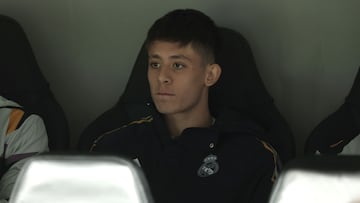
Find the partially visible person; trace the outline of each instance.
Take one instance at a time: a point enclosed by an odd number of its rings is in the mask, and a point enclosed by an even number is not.
[[[48,151],[48,140],[45,126],[41,117],[37,115],[26,112],[20,105],[1,96],[0,97],[0,203],[4,203],[8,201],[18,174],[21,168],[27,159],[28,158],[39,153]]]
[[[141,166],[148,180],[155,202],[160,203],[190,202],[219,203],[239,202],[244,203],[267,203],[272,186],[277,174],[277,155],[274,149],[263,140],[266,136],[263,130],[255,123],[229,107],[224,109],[216,116],[211,114],[208,102],[209,88],[218,82],[222,70],[215,60],[215,54],[217,50],[218,38],[217,27],[211,19],[200,11],[189,9],[178,9],[167,14],[155,22],[148,32],[146,43],[149,58],[148,65],[148,81],[153,102],[147,106],[152,113],[119,128],[100,135],[93,143],[90,151],[113,154],[127,157],[136,160]],[[238,84],[233,80],[235,92]]]
[[[305,154],[339,155],[360,155],[360,67],[359,67],[354,81],[351,88],[342,105],[318,124],[312,131],[309,137],[307,138],[305,146]]]

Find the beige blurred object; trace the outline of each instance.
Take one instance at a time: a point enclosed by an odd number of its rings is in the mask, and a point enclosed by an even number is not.
[[[271,196],[270,203],[318,203],[322,202],[331,203],[355,203],[360,201],[360,156],[329,156],[331,157],[316,156],[293,161],[286,167],[275,184]]]
[[[140,168],[132,162],[122,158],[110,156],[61,155],[42,155],[30,159],[25,165],[20,173],[11,196],[9,203],[37,203],[41,202],[48,203],[105,203],[152,203],[153,201],[144,175]]]

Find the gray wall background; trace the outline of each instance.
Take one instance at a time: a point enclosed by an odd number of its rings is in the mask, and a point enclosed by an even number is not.
[[[355,0],[189,0],[55,0],[0,0],[0,13],[10,16],[18,20],[24,28],[32,45],[42,71],[48,80],[56,97],[65,110],[71,130],[73,146],[84,127],[115,103],[124,89],[132,67],[147,30],[156,19],[172,9],[181,8],[193,8],[201,10],[213,18],[218,25],[229,27],[241,32],[248,40],[255,56],[259,71],[277,106],[292,128],[296,139],[298,154],[302,153],[304,141],[315,126],[323,119],[338,108],[343,102],[350,89],[360,62],[360,1]]]

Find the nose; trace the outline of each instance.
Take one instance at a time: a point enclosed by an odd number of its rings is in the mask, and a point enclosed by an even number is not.
[[[171,76],[170,69],[166,67],[162,67],[159,72],[158,77],[159,82],[165,84],[170,84],[172,80],[171,81]]]

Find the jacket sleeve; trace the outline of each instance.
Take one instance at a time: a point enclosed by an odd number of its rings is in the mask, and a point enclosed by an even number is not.
[[[7,136],[7,140],[6,141],[7,145],[6,154],[6,162],[10,164],[11,166],[7,172],[3,176],[0,181],[0,199],[8,199],[10,195],[18,174],[21,168],[28,158],[39,153],[48,151],[48,140],[45,126],[42,119],[36,115],[30,115],[19,128]]]
[[[272,166],[266,166],[259,171],[262,172],[262,173],[260,177],[256,188],[253,192],[252,198],[250,202],[253,203],[265,203],[269,201],[271,194],[273,186],[275,180],[273,178],[273,173]]]
[[[252,161],[253,174],[251,177],[251,183],[250,185],[251,191],[249,191],[249,196],[246,202],[257,203],[265,203],[269,201],[273,186],[278,176],[279,171],[281,167],[278,162],[279,158],[275,149],[271,145],[266,142],[259,140],[262,145],[263,150],[257,151],[260,153],[254,154],[254,158],[258,161]],[[245,202],[243,201],[236,201],[239,202]]]
[[[249,202],[254,203],[265,203],[269,201],[271,194],[273,186],[276,180],[281,169],[281,165],[280,160],[275,149],[271,145],[266,142],[259,140],[262,144],[266,152],[258,156],[259,161],[260,165],[256,167],[256,172],[257,171],[254,175],[255,186]]]

